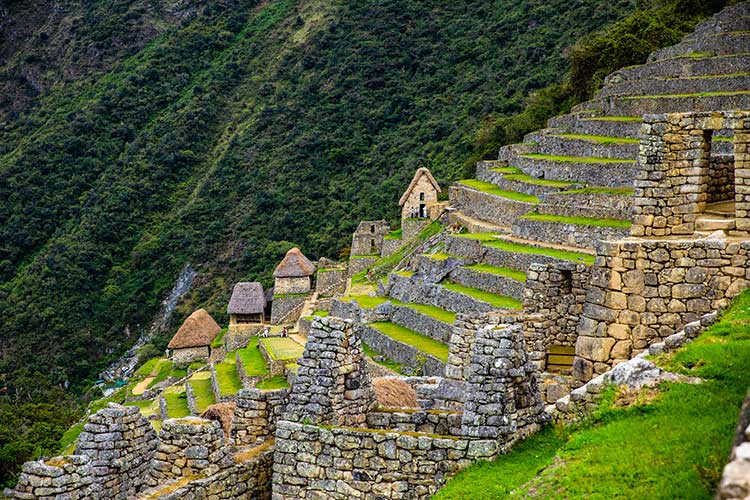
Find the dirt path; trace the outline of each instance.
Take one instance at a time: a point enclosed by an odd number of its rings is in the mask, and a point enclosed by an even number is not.
[[[148,387],[150,383],[154,380],[155,377],[148,377],[143,380],[134,386],[132,390],[132,394],[137,396],[138,395],[142,395]]]

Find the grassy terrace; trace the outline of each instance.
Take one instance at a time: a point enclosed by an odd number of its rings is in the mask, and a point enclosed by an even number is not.
[[[274,390],[281,389],[289,387],[286,377],[282,375],[278,375],[261,381],[256,384],[256,388],[263,390]]]
[[[466,266],[466,268],[477,272],[493,274],[503,276],[517,281],[524,282],[526,281],[526,274],[525,272],[503,267],[499,267],[480,263]]]
[[[354,299],[360,307],[368,309],[376,307],[381,304],[386,302],[388,299],[385,297],[378,296],[360,295],[354,295],[347,297],[343,297],[339,299],[345,302],[349,302]]]
[[[418,350],[435,357],[447,363],[449,350],[448,346],[431,338],[409,329],[389,322],[375,322],[368,325],[375,329],[393,339],[404,343],[410,345]]]
[[[362,347],[365,354],[369,357],[376,363],[390,370],[403,375],[402,369],[402,365],[386,358],[380,353],[376,351],[362,341]],[[377,357],[380,360],[376,360]]]
[[[227,326],[226,328],[225,326],[214,339],[211,344],[211,347],[214,349],[218,348],[224,345],[224,337],[228,330]]]
[[[296,360],[303,356],[304,347],[290,338],[286,337],[273,337],[261,339],[261,342],[272,359],[277,360]]]
[[[437,253],[421,254],[425,257],[427,257],[431,259],[440,261],[441,260],[446,260],[451,257],[460,259],[461,257],[454,255],[449,254],[442,252],[435,252]]]
[[[666,98],[680,98],[703,97],[732,96],[730,95],[750,95],[750,90],[743,91],[719,91],[695,93],[673,94],[641,95],[643,96],[622,96],[623,99],[643,99]]]
[[[711,499],[723,467],[727,460],[740,407],[750,382],[750,372],[746,368],[750,363],[750,294],[745,291],[719,321],[692,343],[669,355],[661,356],[655,360],[663,368],[703,379],[701,384],[663,383],[656,389],[646,389],[637,394],[611,391],[597,412],[579,426],[565,429],[552,427],[528,439],[495,461],[477,463],[455,476],[433,499],[438,500],[487,500],[501,498],[573,498]]]
[[[240,358],[245,371],[245,375],[250,377],[263,376],[268,374],[268,369],[264,358],[258,347],[258,337],[252,337],[249,341],[246,347],[238,350],[237,354]]]
[[[513,298],[484,291],[479,289],[468,287],[454,283],[443,283],[440,285],[449,290],[469,296],[483,302],[485,302],[498,309],[521,309],[522,305],[521,302]]]
[[[504,174],[513,174],[522,173],[522,172],[519,168],[515,167],[495,167],[489,169],[490,171],[499,173]]]
[[[584,217],[577,217],[553,215],[541,214],[529,214],[521,217],[521,218],[535,221],[553,223],[558,223],[589,226],[619,228],[629,228],[632,224],[632,222],[628,220],[610,219],[603,219]]]
[[[530,154],[520,155],[520,157],[524,158],[548,161],[571,163],[623,163],[630,164],[635,163],[635,160],[627,159],[600,158],[596,157],[582,157],[558,155]]]
[[[162,395],[165,399],[167,407],[167,414],[169,418],[181,418],[190,415],[190,411],[188,407],[186,394],[184,388],[182,387],[173,386],[163,391]]]
[[[560,134],[555,136],[557,137],[575,140],[582,140],[604,145],[627,144],[639,144],[639,139],[635,138],[631,138],[611,136],[590,135],[582,134]]]
[[[242,389],[242,383],[237,372],[235,353],[228,353],[225,358],[221,363],[215,364],[214,368],[216,372],[216,376],[220,394],[223,395],[230,395],[235,394]]]
[[[456,317],[455,313],[445,310],[435,306],[413,303],[405,303],[391,299],[391,302],[395,305],[407,307],[427,316],[429,316],[440,321],[451,324],[455,321]]]
[[[188,381],[192,388],[196,406],[199,413],[202,413],[209,406],[216,402],[211,383],[209,372],[198,372],[191,376],[191,377]]]
[[[529,245],[499,240],[496,236],[489,233],[468,233],[466,234],[460,234],[455,236],[473,239],[480,241],[486,246],[499,249],[505,251],[533,255],[541,255],[559,259],[585,263],[592,266],[594,262],[594,256],[586,253],[564,250],[553,248],[533,245]]]
[[[635,116],[603,116],[599,117],[584,118],[581,120],[585,121],[600,121],[623,122],[642,122],[642,118]]]
[[[516,173],[505,175],[503,178],[507,180],[533,185],[563,188],[576,184],[575,182],[544,179],[539,179],[526,174]]]
[[[503,190],[499,188],[494,184],[475,179],[467,179],[465,180],[458,181],[458,184],[466,186],[479,191],[497,196],[515,201],[534,204],[540,203],[538,197],[524,193],[517,192],[513,191]]]

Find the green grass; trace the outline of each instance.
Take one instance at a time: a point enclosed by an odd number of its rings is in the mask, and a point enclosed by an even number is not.
[[[222,362],[214,365],[219,391],[221,395],[230,395],[235,394],[242,389],[242,383],[237,372],[235,353],[228,353]]]
[[[410,308],[422,314],[426,315],[443,322],[451,324],[455,321],[456,317],[455,313],[443,309],[435,306],[413,303],[405,303],[391,299],[391,302],[395,305],[406,307]]]
[[[569,139],[590,141],[595,143],[604,145],[627,144],[638,144],[640,139],[634,138],[630,138],[611,136],[592,135],[582,134],[559,134],[558,137]]]
[[[380,255],[378,254],[367,254],[365,255],[350,255],[350,259],[376,259],[380,257]]]
[[[356,301],[359,306],[366,309],[370,309],[382,304],[388,300],[386,297],[377,296],[361,295],[342,297],[341,301],[349,302],[353,300]]]
[[[495,167],[489,169],[490,171],[499,173],[504,174],[513,174],[522,173],[522,172],[519,168],[515,167]]]
[[[476,299],[487,303],[496,308],[522,309],[522,305],[521,302],[513,298],[500,295],[488,292],[475,288],[468,287],[454,283],[445,283],[441,285],[449,290],[467,295]]]
[[[601,227],[624,228],[629,228],[632,224],[632,222],[628,220],[610,219],[603,219],[584,217],[577,217],[542,214],[527,214],[520,218],[543,222],[581,225]]]
[[[599,117],[584,118],[583,121],[600,121],[623,122],[642,122],[642,118],[637,116],[603,116]]]
[[[162,394],[165,399],[167,408],[167,414],[169,418],[181,418],[190,415],[190,411],[187,402],[187,397],[184,388],[180,390],[165,390]]]
[[[736,72],[738,73],[724,74],[698,75],[685,76],[671,77],[663,77],[660,79],[667,80],[674,80],[678,79],[691,80],[702,80],[718,78],[727,78],[746,77],[750,76],[750,73],[746,72]]]
[[[410,277],[414,275],[414,272],[405,270],[401,270],[399,271],[395,271],[394,274],[404,277]]]
[[[442,252],[435,252],[437,253],[423,254],[422,255],[431,259],[440,261],[443,260],[447,260],[447,259],[452,257],[456,258],[460,258],[460,257]]]
[[[188,381],[192,388],[197,411],[201,413],[206,410],[206,408],[216,402],[211,383],[210,377],[210,373],[206,372],[200,372],[193,375]]]
[[[519,155],[523,158],[570,163],[623,163],[630,164],[635,163],[635,160],[591,157],[582,157],[558,155],[530,154],[525,155]]]
[[[547,247],[542,247],[522,244],[499,240],[491,233],[467,233],[456,235],[460,237],[477,240],[482,242],[486,246],[510,252],[533,255],[542,255],[548,257],[585,263],[589,265],[593,265],[595,256],[586,253],[564,250]]]
[[[389,322],[377,322],[368,324],[369,326],[396,340],[412,346],[418,350],[435,357],[447,363],[449,349],[447,345],[439,342],[431,338],[409,329]]]
[[[189,370],[195,371],[201,368],[206,365],[206,363],[201,361],[196,361],[189,364],[188,367]]]
[[[694,93],[672,94],[643,95],[641,96],[623,96],[624,99],[643,99],[666,98],[707,97],[734,95],[746,95],[750,94],[750,89],[745,91],[718,91]]]
[[[402,365],[386,358],[380,353],[376,351],[362,341],[362,347],[365,354],[369,357],[376,363],[390,370],[400,374],[404,374],[402,370],[403,370]]]
[[[155,375],[153,380],[147,387],[151,388],[170,377],[177,379],[184,378],[187,374],[187,370],[183,367],[176,367],[171,360],[161,359],[157,365],[156,369],[158,370]]]
[[[329,316],[329,312],[325,310],[317,310],[313,312],[312,316],[326,317]]]
[[[245,375],[250,377],[263,376],[268,374],[268,370],[266,362],[258,347],[258,337],[252,337],[246,347],[238,350],[237,354],[240,358],[245,371]]]
[[[599,187],[593,186],[584,188],[564,191],[559,194],[600,194],[622,196],[632,196],[634,191],[632,187]]]
[[[256,383],[256,388],[263,390],[276,390],[290,387],[286,378],[282,375],[278,375],[261,381],[257,385]]]
[[[270,357],[275,360],[296,360],[302,357],[304,347],[290,338],[286,337],[274,337],[261,339],[261,342],[264,346]]]
[[[525,272],[503,267],[492,266],[485,264],[473,264],[465,267],[469,269],[480,272],[494,274],[504,276],[518,281],[525,282],[526,280],[526,274]]]
[[[575,184],[575,182],[543,179],[539,179],[526,174],[507,174],[503,178],[511,181],[520,182],[525,184],[554,187],[565,188]]]
[[[159,411],[159,405],[157,401],[153,400],[147,400],[143,401],[139,401],[127,402],[123,405],[128,406],[137,406],[144,417],[148,417],[152,415],[156,415]]]
[[[70,427],[70,428],[65,431],[60,439],[59,444],[61,453],[65,455],[74,453],[75,442],[80,434],[83,430],[84,422],[80,422]]]
[[[663,383],[655,400],[642,398],[629,407],[615,407],[609,399],[582,425],[561,431],[550,429],[534,436],[494,462],[477,463],[453,478],[434,498],[438,500],[453,499],[487,500],[501,498],[526,498],[534,490],[535,498],[557,498],[618,499],[633,498],[666,499],[707,499],[712,497],[730,449],[739,409],[750,382],[750,372],[746,368],[750,363],[750,295],[747,291],[738,298],[719,323],[710,328],[695,341],[673,354],[657,357],[656,362],[666,369],[702,378],[702,384]],[[553,455],[557,455],[556,465],[529,485],[529,480],[551,463]]]
[[[538,197],[524,193],[499,189],[495,184],[494,184],[475,179],[468,179],[464,180],[458,181],[459,184],[490,194],[516,201],[535,204],[539,203]]]
[[[215,349],[220,347],[224,345],[224,337],[228,330],[228,328],[226,327],[222,329],[219,333],[214,339],[211,344],[211,347]]]
[[[152,376],[157,365],[159,363],[165,359],[162,358],[151,358],[140,366],[134,373],[139,376],[144,377]]]
[[[387,233],[384,237],[385,240],[401,240],[403,235],[402,230],[402,228],[400,228]]]

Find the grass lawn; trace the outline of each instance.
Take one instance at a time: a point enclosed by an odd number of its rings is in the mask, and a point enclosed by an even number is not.
[[[220,331],[214,339],[211,344],[211,347],[215,349],[224,345],[224,337],[228,330],[227,326]]]
[[[399,271],[395,271],[394,274],[404,277],[410,277],[414,275],[414,272],[405,270],[401,270]]]
[[[202,413],[209,406],[216,402],[211,383],[209,372],[199,372],[190,377],[188,382],[192,386],[197,412]]]
[[[283,375],[279,375],[260,381],[257,385],[256,383],[256,388],[263,390],[274,390],[281,389],[289,387],[287,379]]]
[[[528,154],[519,156],[525,158],[552,161],[574,163],[635,163],[635,160],[607,158],[589,157],[581,157],[558,155]]]
[[[190,411],[188,407],[186,394],[183,387],[170,387],[163,392],[162,394],[165,399],[167,407],[167,414],[169,418],[181,418],[190,415]]]
[[[564,191],[559,194],[602,194],[609,195],[628,196],[632,196],[634,189],[630,187],[599,187],[593,186],[584,188]]]
[[[368,324],[369,326],[396,340],[412,346],[423,352],[431,355],[443,361],[447,362],[449,349],[447,345],[409,329],[389,322],[377,322]]]
[[[340,300],[348,302],[353,300],[356,301],[359,306],[366,309],[374,308],[388,300],[386,297],[377,296],[361,295],[353,295],[348,297],[344,297]]]
[[[522,309],[522,305],[521,302],[513,298],[484,291],[479,289],[468,287],[454,283],[445,283],[440,285],[449,290],[467,295],[476,299],[487,303],[496,308]]]
[[[67,429],[60,439],[59,443],[61,452],[64,455],[73,454],[75,450],[75,443],[78,437],[83,430],[84,422],[80,422]]]
[[[465,180],[458,181],[459,184],[490,194],[516,201],[535,204],[539,203],[538,197],[536,196],[514,191],[503,190],[494,184],[475,179],[467,179]]]
[[[617,144],[639,144],[639,139],[635,138],[631,138],[611,136],[590,135],[582,134],[561,134],[556,136],[558,137],[576,140],[584,140],[604,145]]]
[[[317,310],[313,312],[312,316],[327,317],[329,314],[329,312],[324,310]]]
[[[642,118],[635,116],[604,116],[600,117],[586,118],[582,121],[603,121],[624,122],[642,122]]]
[[[258,337],[251,337],[251,338],[246,347],[238,350],[237,352],[243,364],[246,376],[254,377],[255,376],[263,376],[269,373],[265,360],[258,347]]]
[[[522,171],[516,167],[496,167],[488,169],[491,171],[503,174],[513,174],[522,173]]]
[[[559,223],[601,227],[624,228],[630,228],[632,222],[628,220],[610,219],[601,218],[603,219],[584,217],[575,217],[555,215],[537,214],[529,214],[521,217],[521,218],[536,221],[554,223]]]
[[[140,410],[141,414],[145,417],[157,414],[159,411],[159,406],[157,400],[146,400],[144,401],[140,401],[128,402],[123,405],[126,406],[137,406]]]
[[[296,360],[302,357],[304,347],[290,338],[286,337],[261,338],[261,341],[271,357],[276,360]]]
[[[569,251],[546,247],[516,243],[500,240],[493,233],[464,233],[455,236],[481,241],[486,246],[510,252],[535,255],[542,255],[563,260],[569,260],[593,265],[595,257],[592,255],[580,252]]]
[[[401,240],[403,235],[402,232],[402,228],[398,228],[398,229],[392,231],[388,233],[384,236],[384,239],[389,240]]]
[[[369,357],[376,363],[390,370],[403,375],[402,369],[402,365],[386,358],[380,353],[376,351],[362,341],[362,347],[365,354]],[[380,358],[383,360],[377,360],[374,358]]]
[[[235,355],[234,353],[228,353],[222,362],[214,365],[220,394],[223,395],[230,395],[235,394],[242,389],[242,384],[237,371]]]
[[[163,358],[151,358],[140,366],[135,372],[135,375],[146,377],[155,375],[157,365],[163,361],[167,361]]]
[[[406,303],[394,300],[390,301],[395,305],[407,307],[420,313],[426,315],[443,322],[451,324],[456,320],[456,314],[438,307],[434,306],[415,303]]]
[[[740,406],[750,383],[750,296],[745,291],[717,324],[710,328],[697,340],[675,353],[657,358],[657,363],[667,369],[702,378],[705,382],[693,385],[681,383],[661,384],[658,393],[643,393],[640,398],[629,398],[630,405],[618,404],[614,394],[586,423],[564,430],[551,428],[533,437],[492,463],[477,463],[456,476],[435,496],[435,500],[458,499],[486,500],[501,498],[627,499],[632,498],[667,499],[711,499],[727,459]],[[553,463],[554,454],[555,464],[537,476],[541,469]]]
[[[520,182],[526,184],[543,186],[563,188],[576,184],[575,182],[543,179],[539,179],[526,174],[517,173],[519,174],[512,174],[506,175],[502,178],[512,181]]]
[[[517,281],[526,282],[526,274],[525,272],[503,267],[498,267],[480,263],[472,265],[466,266],[466,268],[479,272],[487,273],[504,276]]]
[[[422,255],[431,259],[440,261],[443,260],[447,260],[447,259],[452,257],[457,258],[462,258],[457,256],[449,254],[442,252],[435,252],[437,253],[422,254]]]

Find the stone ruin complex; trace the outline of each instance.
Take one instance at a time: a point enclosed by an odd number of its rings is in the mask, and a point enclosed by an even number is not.
[[[645,65],[623,69],[610,76],[596,98],[549,122],[549,128],[528,135],[524,143],[503,147],[497,161],[479,162],[476,179],[459,182],[450,187],[450,211],[431,215],[459,231],[445,230],[408,253],[367,301],[336,288],[326,317],[315,317],[306,324],[307,342],[290,390],[240,390],[226,434],[217,422],[196,417],[166,420],[157,436],[136,408],[111,405],[90,417],[72,455],[26,463],[16,489],[5,493],[10,499],[180,499],[267,498],[284,499],[419,499],[431,497],[451,475],[476,460],[496,457],[549,421],[563,423],[580,419],[595,407],[608,384],[629,383],[633,372],[659,376],[661,370],[643,357],[679,348],[715,321],[718,311],[750,284],[750,156],[750,110],[747,79],[737,70],[750,67],[750,5],[743,3],[717,14],[676,46],[653,53]],[[368,268],[379,255],[391,255],[415,228],[402,226],[402,241],[389,236],[385,221],[364,221],[355,232],[348,271],[332,265],[326,291],[341,286],[342,278]],[[383,370],[365,357],[363,343],[411,375],[398,377],[414,391],[417,404],[405,409],[380,406],[373,378]],[[721,482],[721,499],[749,487],[747,434],[741,434]],[[278,277],[291,305],[276,318],[303,309],[297,293],[311,293],[312,263],[301,272]],[[428,352],[388,332],[395,326],[433,341],[436,347]],[[437,184],[419,172],[412,184],[421,182],[439,192]]]

